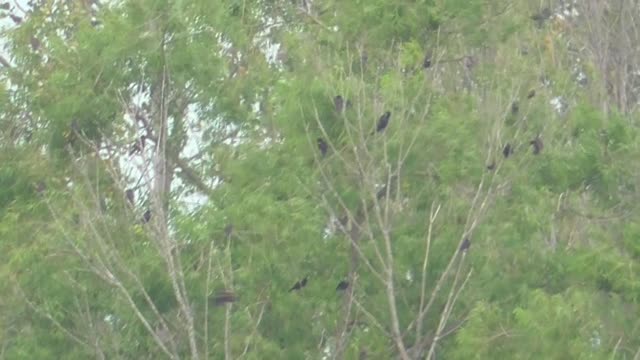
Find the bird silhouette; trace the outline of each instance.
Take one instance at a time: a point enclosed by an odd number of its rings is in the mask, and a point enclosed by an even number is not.
[[[148,223],[150,221],[151,217],[151,211],[149,208],[148,211],[147,209],[143,215],[143,223]]]
[[[507,158],[511,155],[514,153],[512,152],[514,152],[512,147],[511,144],[507,143],[504,148],[502,153],[505,158]]]
[[[328,151],[328,144],[321,138],[317,138],[317,145],[323,157],[326,156],[326,155]]]
[[[544,146],[544,145],[541,138],[539,136],[532,140],[531,140],[529,144],[533,146],[533,154],[536,155],[540,154]]]
[[[511,105],[511,111],[514,115],[518,113],[519,111],[519,105],[518,101],[514,101]]]
[[[297,290],[299,290],[306,286],[308,279],[308,277],[305,277],[305,278],[295,283],[294,286],[288,291],[291,292]]]
[[[130,150],[129,152],[129,156],[130,156],[141,151],[145,147],[146,137],[145,135],[142,135],[136,142],[132,145]]]
[[[460,247],[460,251],[462,252],[466,252],[470,247],[471,243],[469,239],[470,238],[465,238],[462,243]]]
[[[9,17],[17,24],[23,23],[22,22],[22,18],[13,14],[9,14]]]
[[[528,100],[529,99],[533,98],[536,94],[536,93],[535,89],[531,89],[527,96]]]
[[[550,8],[546,7],[539,12],[531,16],[530,18],[535,22],[538,27],[542,27],[542,26],[546,20],[547,20],[551,17],[552,13]]]
[[[128,189],[125,191],[125,195],[128,202],[132,205],[136,204],[135,203],[135,197],[134,190],[132,189]]]
[[[343,97],[340,95],[338,95],[334,97],[334,105],[336,112],[341,113],[344,111],[344,105],[345,105]]]
[[[343,280],[339,282],[336,288],[336,291],[342,291],[346,290],[349,286],[349,282],[345,280]]]
[[[426,54],[422,64],[424,69],[430,68],[432,64],[431,59],[431,54]]]
[[[390,111],[386,111],[379,119],[377,123],[376,130],[376,132],[381,132],[388,126],[390,119],[391,113]]]
[[[227,290],[224,290],[212,296],[209,300],[213,302],[213,305],[218,306],[226,304],[235,302],[237,299],[236,295],[231,291]]]

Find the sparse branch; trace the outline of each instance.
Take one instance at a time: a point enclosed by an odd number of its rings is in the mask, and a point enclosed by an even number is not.
[[[426,239],[425,253],[423,262],[421,279],[421,283],[420,302],[419,309],[423,309],[426,295],[426,288],[427,270],[430,251],[431,247],[431,243],[433,231],[433,226],[441,208],[439,203],[434,210],[434,203],[432,203],[429,218],[429,222]],[[419,311],[419,315],[416,321],[417,322],[416,329],[416,339],[420,339],[422,335],[422,331],[424,312]]]
[[[72,333],[66,328],[63,325],[47,312],[37,307],[28,297],[24,291],[19,284],[16,284],[16,288],[21,294],[23,299],[28,306],[37,313],[41,315],[50,321],[57,328],[61,331],[68,337],[75,342],[85,347],[89,348],[93,348],[89,343]]]

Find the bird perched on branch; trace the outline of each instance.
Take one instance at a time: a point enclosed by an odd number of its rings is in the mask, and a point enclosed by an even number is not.
[[[317,138],[317,145],[321,153],[322,157],[326,156],[326,155],[328,151],[328,144],[321,138]]]
[[[547,7],[535,14],[530,17],[534,22],[536,22],[537,27],[542,27],[542,26],[546,20],[547,21],[552,15],[551,9]]]
[[[342,96],[340,95],[338,95],[334,97],[334,105],[336,112],[341,113],[344,109],[344,100]]]
[[[544,146],[544,145],[540,137],[539,136],[534,139],[530,141],[530,145],[532,145],[533,149],[533,154],[536,155],[540,154]]]
[[[511,105],[511,112],[514,116],[515,115],[519,112],[519,103],[518,101],[514,101]]]
[[[349,286],[349,282],[345,280],[343,280],[339,282],[336,288],[336,291],[342,291],[346,290]]]
[[[139,153],[145,147],[146,137],[147,136],[143,135],[131,146],[131,148],[129,152],[129,156],[134,155],[132,154]]]
[[[376,132],[381,132],[388,126],[390,119],[391,113],[390,111],[386,111],[379,119],[377,123],[376,130]]]
[[[334,105],[336,112],[341,113],[352,106],[351,102],[348,100],[344,101],[346,100],[340,95],[338,95],[334,97]]]
[[[125,196],[128,202],[132,205],[136,204],[135,203],[135,197],[134,190],[132,189],[127,189],[125,192]]]
[[[147,209],[143,215],[143,223],[148,223],[150,221],[151,217],[151,211],[149,208],[148,211]]]
[[[299,290],[306,286],[308,279],[308,277],[305,277],[305,278],[295,283],[291,289],[288,291],[290,292],[294,291]]]
[[[536,93],[535,89],[534,89],[530,90],[530,91],[527,96],[527,99],[529,99],[533,98],[536,94]]]
[[[424,69],[427,69],[431,67],[432,63],[431,58],[431,54],[429,53],[427,53],[424,58],[423,63],[422,65]]]
[[[469,239],[470,238],[465,238],[462,243],[459,250],[462,252],[466,252],[470,247],[471,243]]]
[[[217,293],[213,295],[210,299],[211,302],[216,306],[220,306],[228,303],[232,303],[236,301],[237,299],[236,295],[231,291],[227,290],[223,290],[223,291]]]
[[[506,159],[507,158],[511,155],[512,155],[514,151],[510,143],[507,143],[504,148],[503,151],[503,155]]]

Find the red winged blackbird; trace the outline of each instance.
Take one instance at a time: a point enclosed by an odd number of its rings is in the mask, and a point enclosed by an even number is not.
[[[379,119],[377,123],[376,132],[380,132],[382,131],[388,126],[391,114],[391,112],[390,111],[386,111]]]
[[[345,280],[343,280],[339,282],[336,288],[336,291],[341,291],[346,290],[349,286],[349,282]]]
[[[529,99],[533,98],[536,94],[536,93],[535,89],[533,89],[528,93],[527,98]]]
[[[534,146],[533,147],[533,154],[536,155],[540,154],[544,146],[544,145],[540,137],[536,137],[536,138],[530,141],[530,145]]]
[[[323,157],[327,154],[328,150],[328,144],[321,138],[317,138],[317,145]]]
[[[128,189],[125,191],[125,195],[128,202],[132,205],[136,204],[135,203],[135,197],[134,190],[132,189]]]
[[[511,155],[514,153],[512,152],[514,152],[512,147],[511,144],[507,143],[504,148],[502,154],[503,152],[504,157],[507,158]]]
[[[471,243],[469,239],[470,238],[465,238],[462,243],[460,247],[460,251],[462,252],[466,252],[470,247]]]
[[[308,279],[308,277],[306,277],[300,281],[296,282],[293,287],[288,291],[291,292],[295,290],[299,290],[306,286]]]
[[[143,223],[148,223],[150,221],[151,217],[151,211],[150,209],[146,211],[145,212],[143,215]]]
[[[223,305],[227,303],[232,303],[236,301],[237,299],[236,295],[231,291],[225,290],[216,294],[210,299],[216,307],[217,306]]]

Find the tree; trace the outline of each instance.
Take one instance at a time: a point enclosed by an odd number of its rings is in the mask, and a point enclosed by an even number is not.
[[[628,102],[601,98],[605,108],[588,105],[598,89],[573,80],[571,43],[582,35],[560,27],[553,10],[533,9],[525,2],[446,1],[295,2],[175,1],[144,0],[109,4],[34,4],[25,15],[12,7],[1,10],[23,19],[8,33],[9,55],[1,66],[0,240],[2,298],[0,310],[2,354],[11,359],[82,358],[402,358],[630,358],[638,354],[637,317],[629,316],[638,306],[636,226],[630,221],[637,213],[637,127],[626,114]],[[607,67],[593,66],[593,77],[608,78]],[[535,155],[528,148],[544,141]]]

